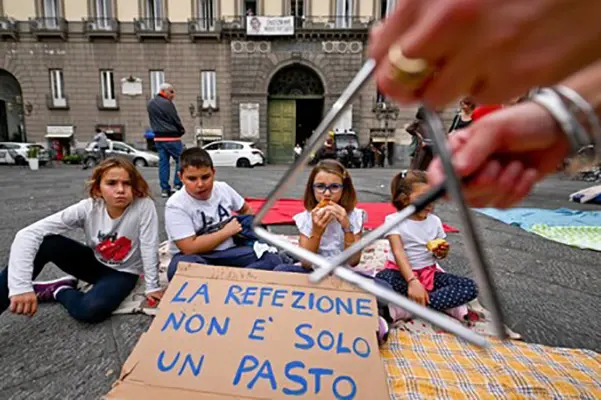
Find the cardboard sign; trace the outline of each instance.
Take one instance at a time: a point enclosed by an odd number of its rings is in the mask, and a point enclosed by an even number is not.
[[[317,399],[389,399],[384,367],[381,360],[376,336],[377,324],[376,298],[333,276],[316,285],[310,284],[307,275],[180,263],[177,273],[167,289],[158,313],[149,329],[141,338],[123,367],[121,376],[106,399],[145,399],[166,396],[181,399],[238,399],[242,398],[263,399],[308,398]]]

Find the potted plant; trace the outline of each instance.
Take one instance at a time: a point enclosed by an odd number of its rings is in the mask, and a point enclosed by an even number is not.
[[[27,155],[29,166],[31,170],[38,170],[39,168],[39,158],[38,160],[39,152],[39,147],[35,146],[29,146],[28,148]]]

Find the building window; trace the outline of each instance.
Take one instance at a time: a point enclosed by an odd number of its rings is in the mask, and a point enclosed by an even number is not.
[[[257,0],[244,0],[243,3],[244,11],[245,15],[249,16],[253,16],[257,15]]]
[[[380,18],[385,18],[394,10],[396,6],[397,0],[380,0]]]
[[[110,28],[110,21],[113,17],[113,0],[94,0],[95,15],[97,22],[98,28]]]
[[[161,31],[163,28],[164,11],[163,6],[163,0],[145,0],[145,6],[147,22],[149,28],[154,30]]]
[[[67,107],[67,102],[64,91],[64,82],[63,73],[62,69],[50,69],[49,72],[51,88],[52,106],[55,107]]]
[[[292,16],[299,17],[303,17],[305,16],[304,7],[304,1],[302,0],[290,0],[290,15]]]
[[[198,29],[202,31],[211,31],[215,29],[215,0],[196,0],[196,11],[198,22]]]
[[[59,4],[59,0],[42,0],[42,10],[44,21],[44,27],[51,29],[56,29],[58,26],[58,20],[60,16]]]
[[[164,71],[160,70],[151,70],[150,73],[151,95],[154,96],[159,93],[160,87],[165,81],[164,75]]]
[[[207,108],[211,107],[213,108],[217,108],[217,102],[216,79],[216,71],[201,71],[201,87],[202,107]]]
[[[115,94],[114,75],[112,70],[101,70],[100,73],[101,95],[102,105],[105,108],[117,108],[117,103]]]
[[[354,0],[336,0],[336,28],[347,28],[351,27],[352,23],[353,13]]]

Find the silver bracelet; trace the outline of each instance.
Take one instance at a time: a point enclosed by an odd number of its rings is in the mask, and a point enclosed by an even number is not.
[[[585,115],[590,129],[588,140],[589,141],[588,145],[593,145],[597,158],[601,160],[601,123],[599,117],[593,107],[577,92],[573,89],[563,85],[557,85],[554,89],[556,92],[567,99],[577,107],[579,111]]]
[[[590,143],[590,140],[584,128],[577,120],[575,116],[569,111],[559,94],[551,89],[543,88],[532,96],[532,100],[546,109],[553,117],[560,126],[561,129],[567,137],[571,145],[573,155],[580,149]],[[582,142],[588,138],[589,140],[585,142]]]

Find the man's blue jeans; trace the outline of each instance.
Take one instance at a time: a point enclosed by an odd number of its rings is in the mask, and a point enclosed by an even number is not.
[[[180,156],[183,151],[183,145],[181,141],[157,141],[155,142],[159,158],[159,177],[161,190],[168,192],[172,189],[169,182],[170,178],[170,158],[175,159],[175,174],[173,183],[175,188],[178,189],[183,185],[178,175],[180,164],[179,160]]]

